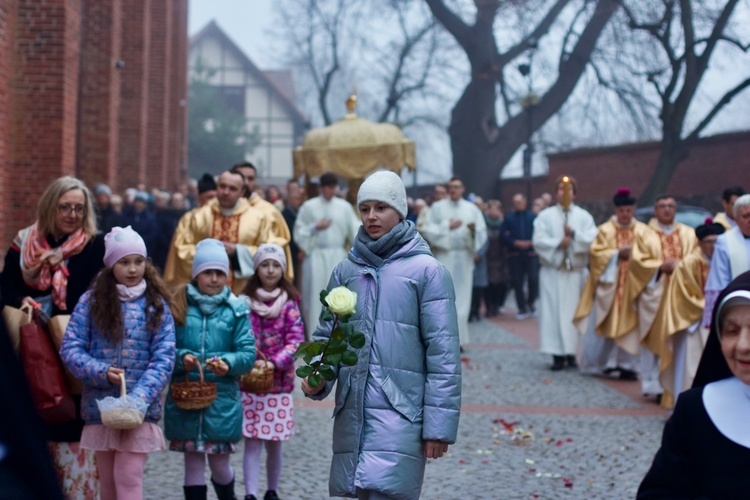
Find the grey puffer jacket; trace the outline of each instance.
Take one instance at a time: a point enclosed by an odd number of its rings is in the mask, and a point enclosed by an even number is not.
[[[419,499],[426,461],[423,448],[423,440],[437,440],[452,444],[456,438],[461,404],[461,367],[453,282],[448,271],[433,257],[426,242],[417,235],[378,268],[367,262],[352,249],[347,260],[336,265],[327,289],[342,285],[359,294],[356,312],[350,321],[356,330],[366,335],[366,344],[357,351],[358,363],[351,367],[341,365],[337,372],[337,387],[334,413],[333,456],[329,488],[332,496],[356,497],[356,488],[378,491],[398,499]],[[323,321],[314,334],[315,339],[328,338],[332,324]],[[327,382],[325,389],[311,398],[323,400],[330,392],[334,382]]]

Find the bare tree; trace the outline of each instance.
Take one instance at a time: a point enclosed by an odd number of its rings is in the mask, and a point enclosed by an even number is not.
[[[645,43],[653,46],[649,53],[655,55],[644,60],[637,74],[650,83],[656,93],[660,109],[661,133],[661,150],[654,174],[641,198],[642,202],[651,203],[658,194],[665,191],[679,163],[688,156],[690,148],[719,113],[738,95],[750,86],[750,70],[746,59],[743,64],[736,64],[735,82],[729,74],[724,77],[721,90],[705,89],[709,97],[704,101],[699,119],[691,120],[690,112],[700,94],[702,81],[709,71],[711,60],[721,53],[736,60],[737,54],[747,54],[750,47],[746,30],[738,23],[733,27],[731,21],[740,0],[661,0],[647,3],[639,2],[625,3],[624,10],[633,33],[645,36]]]
[[[461,97],[453,108],[449,130],[453,155],[454,174],[460,175],[469,190],[486,197],[496,193],[496,182],[504,166],[520,146],[526,142],[530,133],[537,130],[560,109],[574,89],[586,67],[600,35],[619,5],[619,0],[582,1],[558,0],[551,2],[525,2],[525,6],[543,14],[518,41],[501,51],[498,47],[498,36],[513,37],[513,29],[496,32],[496,19],[502,7],[520,2],[501,2],[497,0],[474,0],[475,13],[473,25],[467,22],[443,0],[425,0],[435,17],[455,39],[468,58],[471,68],[471,78]],[[557,75],[537,101],[514,114],[512,105],[505,105],[506,117],[503,123],[499,122],[496,110],[498,95],[506,101],[503,97],[509,76],[507,70],[515,65],[526,53],[535,49],[555,23],[566,22],[570,24],[559,51]]]
[[[418,123],[440,123],[436,113],[425,112],[425,108],[412,104],[439,94],[440,90],[434,86],[434,74],[442,69],[441,60],[445,55],[438,49],[448,41],[436,28],[436,23],[422,5],[414,2],[370,0],[295,0],[276,4],[283,29],[279,38],[287,41],[286,52],[288,61],[296,69],[309,103],[315,102],[315,109],[309,109],[314,119],[319,117],[323,125],[332,124],[341,113],[345,100],[356,83],[359,99],[359,112],[382,122],[393,122],[406,127]]]

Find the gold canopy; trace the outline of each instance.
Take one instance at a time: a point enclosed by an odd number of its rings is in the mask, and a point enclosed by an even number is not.
[[[347,101],[348,114],[338,122],[326,127],[315,129],[306,134],[301,147],[296,147],[293,153],[295,178],[305,174],[308,178],[319,176],[329,171],[341,178],[351,181],[363,180],[370,173],[383,167],[398,173],[406,166],[411,170],[415,170],[415,143],[405,138],[398,126],[382,123],[374,123],[353,114],[357,96],[353,95]]]

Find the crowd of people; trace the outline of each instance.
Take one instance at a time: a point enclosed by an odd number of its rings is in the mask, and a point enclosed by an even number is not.
[[[254,165],[243,162],[215,176],[207,174],[174,193],[129,189],[120,197],[102,183],[89,188],[77,178],[63,177],[50,184],[39,201],[36,221],[17,234],[6,254],[0,285],[4,307],[30,306],[45,317],[66,319],[67,327],[58,342],[62,364],[82,387],[72,389],[76,415],[63,422],[43,423],[61,492],[72,498],[140,498],[147,454],[166,449],[184,454],[184,496],[189,499],[206,499],[205,463],[218,499],[234,499],[235,473],[228,459],[243,439],[245,499],[257,497],[262,450],[266,448],[267,500],[278,498],[282,443],[294,434],[293,400],[295,352],[303,340],[329,340],[334,327],[319,297],[321,290],[344,286],[358,294],[350,328],[367,335],[355,365],[334,367],[334,380],[301,381],[302,392],[314,399],[326,398],[336,383],[330,495],[372,498],[419,498],[426,458],[441,458],[456,438],[461,396],[460,353],[470,344],[468,323],[506,314],[506,296],[513,291],[516,320],[539,319],[540,351],[552,356],[551,370],[578,369],[583,373],[641,382],[643,394],[676,413],[665,431],[665,442],[642,488],[643,494],[668,491],[686,466],[673,464],[681,441],[696,423],[684,414],[700,405],[691,386],[705,387],[717,403],[704,401],[706,416],[731,443],[744,444],[745,434],[717,416],[730,396],[750,383],[750,289],[740,278],[750,267],[750,196],[737,186],[724,191],[724,212],[694,229],[675,221],[677,202],[673,196],[658,196],[650,223],[635,220],[636,199],[626,187],[613,194],[613,216],[598,227],[589,213],[576,204],[577,180],[565,176],[555,181],[555,199],[546,193],[529,204],[524,194],[516,194],[507,213],[500,201],[467,196],[460,177],[435,187],[429,201],[408,198],[401,177],[389,171],[375,172],[360,185],[355,207],[343,200],[338,178],[330,173],[320,176],[317,196],[308,198],[294,179],[281,189],[259,189]],[[124,389],[145,405],[143,423],[131,430],[113,429],[104,422],[97,402]],[[216,398],[202,409],[185,409],[173,395],[180,382],[202,380],[216,385]],[[273,385],[262,393],[241,390],[240,377],[254,370],[273,369]],[[714,389],[712,384],[733,377],[742,384],[725,389]],[[47,488],[50,482],[40,481],[25,488]],[[710,493],[713,482],[699,485]]]

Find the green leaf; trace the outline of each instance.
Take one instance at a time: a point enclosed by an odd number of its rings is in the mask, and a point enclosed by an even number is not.
[[[366,339],[363,333],[355,332],[349,338],[349,343],[353,348],[358,349],[364,346],[366,342]]]
[[[355,352],[348,350],[342,354],[342,356],[341,363],[348,366],[353,366],[357,364],[358,358]]]
[[[346,333],[345,335],[343,328],[341,327],[345,325],[340,325],[336,327],[332,333],[331,338],[334,340],[339,341],[343,341],[346,337]]]
[[[306,350],[310,355],[315,356],[319,354],[324,351],[328,344],[327,342],[323,341],[314,341],[309,344]]]
[[[321,367],[320,372],[321,375],[328,381],[333,381],[336,377],[334,370],[330,367],[325,366],[327,367]]]
[[[321,319],[324,321],[331,321],[334,319],[334,315],[330,310],[325,307],[322,310],[321,315]]]
[[[313,372],[313,368],[308,365],[307,365],[299,367],[296,371],[296,375],[301,378],[307,377],[308,376]]]
[[[339,318],[341,323],[348,323],[349,319],[351,318],[352,314],[346,314],[344,315],[340,315]]]
[[[325,308],[329,307],[328,306],[327,302],[325,300],[328,294],[329,294],[328,290],[324,290],[321,290],[319,296],[320,301],[324,307]]]
[[[308,378],[308,384],[313,387],[315,387],[319,385],[323,378],[321,374],[319,373],[315,373],[317,374],[310,375]]]
[[[346,337],[349,337],[355,333],[354,326],[351,324],[346,323],[348,324],[341,324],[340,327],[343,333]]]
[[[325,362],[331,365],[338,365],[341,361],[342,357],[342,353],[334,353],[332,354],[327,354],[325,357]]]
[[[340,354],[347,350],[348,346],[345,342],[337,342],[339,343],[329,345],[329,347],[326,352],[328,354]]]

